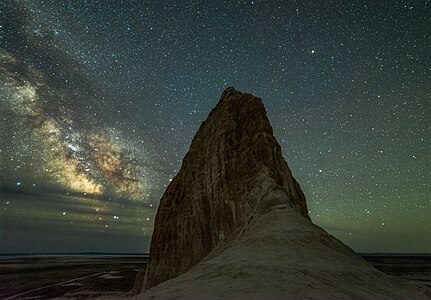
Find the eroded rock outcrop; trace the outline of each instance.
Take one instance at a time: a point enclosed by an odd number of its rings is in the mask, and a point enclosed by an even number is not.
[[[144,280],[137,280],[135,293],[141,288],[143,281],[146,291],[135,298],[140,299],[164,300],[175,299],[225,300],[315,299],[428,299],[429,290],[420,283],[407,282],[385,275],[367,263],[350,248],[311,222],[308,216],[305,198],[282,156],[280,147],[273,136],[261,99],[228,88],[223,94],[220,101],[198,131],[186,156],[179,174],[175,177],[163,196],[157,213],[148,267]]]
[[[202,125],[194,138],[189,151],[185,157],[180,171],[168,187],[161,200],[155,221],[148,266],[144,286],[147,289],[184,273],[203,258],[221,241],[226,241],[234,238],[250,219],[257,209],[263,209],[267,202],[258,203],[270,190],[277,190],[281,193],[285,193],[289,202],[301,215],[308,218],[308,212],[304,196],[282,156],[281,149],[275,138],[262,101],[253,95],[240,92],[228,87],[223,93],[219,102]]]

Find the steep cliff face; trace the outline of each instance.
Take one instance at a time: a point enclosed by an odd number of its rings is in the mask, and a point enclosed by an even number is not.
[[[200,299],[204,300],[229,299],[233,300],[290,299],[428,299],[429,290],[417,283],[404,282],[385,275],[370,265],[348,247],[311,222],[308,216],[305,198],[282,156],[280,148],[274,137],[261,100],[230,88],[223,93],[220,101],[198,131],[186,156],[179,174],[174,178],[162,198],[157,214],[145,279],[137,279],[134,292],[139,292],[143,282],[146,291],[135,298],[157,300]]]
[[[148,289],[184,273],[201,260],[220,243],[232,240],[243,230],[256,212],[277,204],[290,206],[305,218],[309,218],[305,198],[298,184],[293,177],[282,155],[281,149],[275,138],[262,101],[253,95],[240,92],[228,87],[223,93],[219,102],[202,125],[193,140],[189,151],[185,157],[180,171],[168,187],[161,200],[155,221],[148,265],[143,288]],[[286,195],[284,197],[272,197],[273,193]],[[141,288],[139,281],[135,292]]]

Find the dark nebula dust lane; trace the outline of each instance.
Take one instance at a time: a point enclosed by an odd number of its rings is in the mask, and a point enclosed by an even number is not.
[[[144,252],[148,250],[156,208],[165,188],[176,173],[195,133],[226,87],[231,86],[262,98],[286,159],[305,193],[312,220],[360,252],[430,252],[431,180],[431,120],[431,61],[430,50],[431,7],[428,1],[399,1],[388,3],[337,1],[192,1],[181,3],[162,3],[158,1],[51,1],[7,0],[0,3],[0,236],[0,252]]]

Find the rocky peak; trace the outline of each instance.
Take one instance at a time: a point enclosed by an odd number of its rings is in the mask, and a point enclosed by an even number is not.
[[[281,148],[274,137],[272,128],[266,115],[266,111],[261,99],[247,93],[242,93],[229,86],[223,93],[219,102],[199,128],[183,161],[180,171],[170,184],[161,198],[155,221],[150,252],[150,256],[144,281],[144,288],[148,289],[184,273],[201,260],[220,243],[234,240],[242,232],[253,216],[277,204],[291,206],[301,216],[309,219],[305,198],[282,155]],[[135,292],[139,291],[143,283],[137,282]]]

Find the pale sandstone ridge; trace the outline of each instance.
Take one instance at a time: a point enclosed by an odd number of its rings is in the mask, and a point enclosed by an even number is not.
[[[247,227],[246,231],[237,239],[222,247],[218,246],[206,257],[184,274],[163,283],[138,295],[137,299],[150,300],[259,300],[312,299],[316,300],[329,299],[333,300],[354,299],[362,300],[429,299],[425,293],[431,295],[429,289],[420,283],[408,283],[385,275],[367,263],[349,248],[299,214],[292,208],[287,205],[276,205],[256,215]],[[274,193],[274,197],[286,198],[283,194]]]
[[[272,128],[266,115],[266,111],[261,99],[249,94],[239,92],[232,88],[228,88],[223,93],[219,102],[202,125],[193,140],[189,150],[184,159],[181,169],[166,190],[160,202],[155,222],[145,283],[145,290],[184,273],[203,258],[222,240],[230,240],[242,230],[258,206],[260,196],[273,189],[278,189],[288,195],[289,203],[303,216],[308,218],[308,212],[304,196],[282,156],[281,148],[274,137]]]
[[[166,300],[173,299],[352,299],[427,299],[427,290],[419,284],[414,288],[375,269],[349,248],[310,221],[304,196],[282,156],[280,147],[274,137],[261,100],[249,94],[243,94],[229,87],[223,94],[220,101],[198,131],[186,156],[179,174],[175,177],[163,196],[156,217],[147,272],[144,279],[138,279],[135,285],[135,293],[139,291],[144,280],[145,292],[137,296],[138,299]]]

